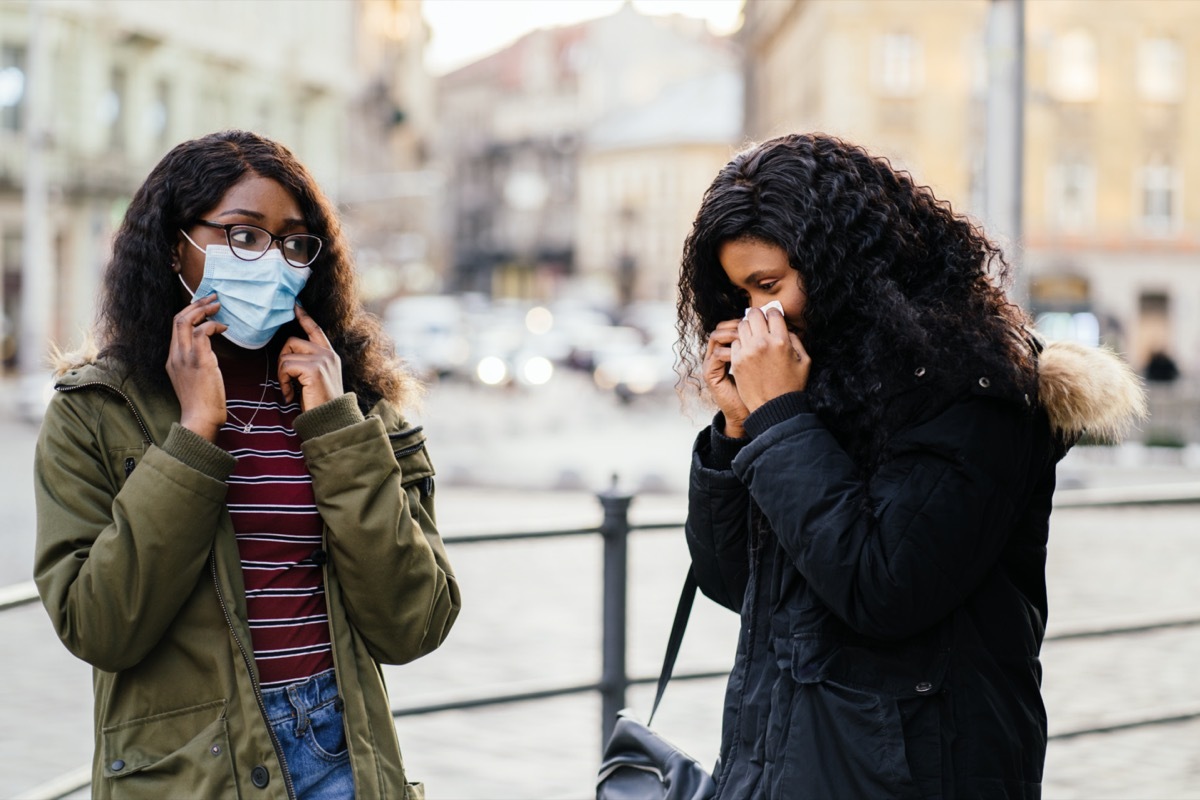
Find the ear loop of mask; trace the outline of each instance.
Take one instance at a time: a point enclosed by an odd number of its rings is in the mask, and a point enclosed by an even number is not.
[[[177,277],[189,295],[189,297],[194,297],[195,293],[186,283],[182,276],[182,264],[181,267],[177,273]],[[206,255],[206,251],[194,242],[184,229],[180,229],[180,233],[188,240],[191,245],[201,253]]]
[[[180,234],[181,232],[193,247],[203,254],[206,254],[206,250],[195,243],[191,238],[184,229],[180,229]]]
[[[182,276],[180,271],[177,275],[178,280],[188,293],[188,296],[194,298],[195,291],[190,288],[186,283]]]

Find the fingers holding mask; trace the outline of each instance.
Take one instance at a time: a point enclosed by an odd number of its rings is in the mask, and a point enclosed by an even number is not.
[[[221,308],[215,294],[190,303],[174,317],[172,328],[172,335],[166,367],[168,375],[180,403],[180,424],[211,441],[215,441],[216,431],[225,420],[225,395],[223,378],[211,342],[211,337],[226,330],[227,326],[212,318]]]
[[[294,400],[298,384],[302,411],[306,411],[344,394],[340,358],[333,349],[325,333],[298,303],[295,307],[296,317],[306,337],[289,337],[281,351],[278,364],[278,379],[286,401],[290,403]]]

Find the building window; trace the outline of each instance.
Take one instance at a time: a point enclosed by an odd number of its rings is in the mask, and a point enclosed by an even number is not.
[[[1056,166],[1050,171],[1049,190],[1050,211],[1057,228],[1065,232],[1077,232],[1089,229],[1094,223],[1096,189],[1095,182],[1095,172],[1091,165],[1080,161],[1067,161]]]
[[[127,92],[125,71],[118,66],[112,70],[110,77],[110,85],[108,90],[101,98],[99,111],[101,123],[108,129],[108,142],[110,150],[117,151],[123,149],[125,142],[125,109]]]
[[[915,95],[921,88],[923,81],[923,56],[920,41],[913,35],[906,33],[890,33],[879,37],[876,48],[876,85],[882,95],[896,97],[909,97]]]
[[[0,130],[15,132],[19,132],[23,127],[22,113],[25,90],[25,66],[26,54],[24,48],[5,44],[0,50]]]
[[[1179,102],[1183,93],[1184,53],[1178,41],[1170,38],[1162,37],[1144,38],[1139,44],[1137,56],[1137,82],[1139,94],[1143,99],[1155,102]]]
[[[270,135],[273,130],[272,123],[273,115],[270,100],[263,99],[258,102],[255,112],[255,126],[254,130],[265,135]]]
[[[1099,92],[1098,55],[1094,37],[1084,30],[1073,30],[1055,38],[1051,46],[1049,62],[1049,83],[1051,92],[1056,99],[1065,102],[1079,102],[1095,100]]]
[[[166,80],[161,80],[156,83],[152,102],[146,108],[145,115],[148,132],[151,140],[161,147],[168,143],[170,116],[170,89]]]
[[[1157,160],[1142,167],[1139,174],[1140,208],[1141,226],[1145,233],[1159,236],[1174,233],[1178,225],[1181,190],[1179,173],[1173,166],[1161,160]]]

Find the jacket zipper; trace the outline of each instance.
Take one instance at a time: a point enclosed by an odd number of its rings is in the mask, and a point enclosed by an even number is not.
[[[761,558],[761,546],[756,541],[757,537],[760,511],[751,499],[747,512],[748,536],[747,545],[750,557],[747,593],[750,598],[746,616],[745,629],[747,645],[742,686],[740,690],[732,727],[734,732],[729,748],[729,752],[719,754],[718,762],[724,761],[722,757],[728,757],[728,763],[724,764],[717,778],[714,797],[721,797],[727,783],[736,752],[740,749],[742,736],[741,725],[746,702],[746,681],[755,651],[755,635],[758,627],[759,601],[759,589]]]
[[[329,547],[328,543],[329,529],[327,524],[322,524],[322,548],[326,554],[325,562],[321,566],[328,630],[330,640],[331,656],[334,667],[334,678],[338,698],[341,703],[342,720],[343,728],[348,730],[349,726],[347,719],[349,712],[341,692],[341,682],[340,678],[342,674],[338,661],[338,649],[336,645],[333,618],[330,601],[329,584]],[[346,742],[352,776],[355,774],[355,761],[354,754],[350,753],[353,739],[346,730]]]
[[[154,442],[141,415],[129,396],[115,386],[102,382],[97,381],[87,383],[71,385],[55,385],[55,390],[64,393],[80,389],[96,387],[105,389],[121,397],[131,411],[143,434],[144,440],[147,444]]]
[[[224,600],[218,578],[215,559],[215,549],[211,548],[209,558],[214,586],[219,604],[230,632],[237,645],[247,669],[255,694],[256,701],[280,764],[288,796],[292,800],[296,800],[294,784],[279,741],[274,729],[269,724],[261,689],[254,675],[253,664],[247,651],[234,626]],[[71,386],[58,385],[54,387],[56,391],[67,392],[85,388],[101,388],[114,393],[123,399],[137,422],[147,444],[154,443],[142,416],[129,396],[115,386],[99,381],[70,385]]]
[[[256,701],[280,764],[288,796],[292,800],[297,800],[292,778],[277,735],[269,723],[261,689],[254,675],[253,664],[246,648],[237,633],[225,603],[218,578],[215,555],[215,549],[210,549],[210,566],[217,598],[230,632],[240,652],[247,669],[254,691]]]

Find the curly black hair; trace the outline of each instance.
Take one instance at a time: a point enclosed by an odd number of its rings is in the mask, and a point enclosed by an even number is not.
[[[365,311],[359,299],[351,254],[335,210],[307,170],[285,146],[249,131],[227,130],[178,144],[157,164],[135,194],[115,238],[112,257],[104,273],[98,319],[100,355],[123,363],[136,379],[170,390],[166,366],[174,316],[184,305],[172,264],[180,233],[218,204],[228,189],[250,173],[277,181],[296,198],[308,230],[326,240],[299,301],[322,329],[341,358],[344,384],[366,409],[383,397],[401,406],[418,392],[416,382],[400,363],[377,318]],[[290,335],[304,335],[294,320],[278,332],[273,347]]]
[[[946,387],[969,375],[989,375],[998,388],[1020,396],[1031,391],[1035,380],[1034,355],[1024,330],[1028,317],[1003,294],[1010,270],[998,248],[973,223],[887,161],[837,138],[821,134],[793,134],[770,140],[737,154],[721,171],[706,192],[683,250],[677,311],[682,384],[702,391],[699,369],[707,337],[718,322],[742,317],[746,299],[729,281],[717,257],[722,244],[733,240],[753,240],[781,247],[800,276],[806,296],[803,342],[814,363],[806,391],[814,408],[863,466],[875,459],[892,431],[886,408],[900,376],[927,365]]]

